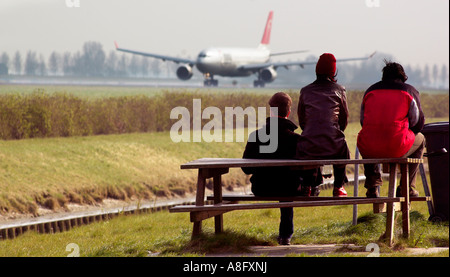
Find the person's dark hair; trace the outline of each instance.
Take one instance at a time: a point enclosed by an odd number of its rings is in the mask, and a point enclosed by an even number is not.
[[[333,82],[337,83],[338,69],[336,69],[336,73],[332,76],[331,76],[324,74],[316,74],[316,77],[319,78],[325,79],[328,78]]]
[[[283,92],[277,92],[270,98],[269,103],[270,107],[277,107],[278,109],[278,116],[283,117],[289,116],[288,115],[292,104],[292,100],[291,98],[287,93]]]
[[[408,78],[403,68],[400,64],[386,60],[384,60],[385,64],[385,66],[382,70],[383,74],[382,75],[382,81],[391,80],[400,80],[404,83]]]

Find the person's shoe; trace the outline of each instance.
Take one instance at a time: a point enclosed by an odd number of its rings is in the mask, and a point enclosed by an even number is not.
[[[409,196],[412,197],[417,197],[419,196],[419,192],[416,190],[412,188],[410,188],[409,192]],[[396,192],[396,197],[400,197],[402,196],[401,187],[402,186],[398,186]]]
[[[333,197],[347,197],[347,193],[345,189],[343,188],[345,187],[335,187],[333,190]]]
[[[311,186],[302,186],[299,194],[300,196],[309,197],[311,194]]]
[[[373,187],[368,189],[367,188],[366,197],[369,198],[378,198],[379,196],[378,187]]]
[[[288,238],[278,237],[278,239],[277,239],[279,244],[282,245],[290,245],[290,240],[292,239]]]
[[[311,187],[311,191],[310,196],[319,196],[320,192],[320,190],[318,186],[314,186],[316,187]]]

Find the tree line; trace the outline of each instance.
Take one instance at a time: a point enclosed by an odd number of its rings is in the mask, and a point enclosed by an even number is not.
[[[155,77],[166,76],[168,69],[161,61],[154,59],[150,59],[142,56],[119,53],[113,49],[108,53],[105,52],[101,43],[92,41],[84,43],[81,50],[74,53],[67,51],[61,53],[53,50],[46,60],[43,54],[39,54],[35,51],[29,50],[24,56],[17,50],[11,58],[5,51],[0,55],[0,64],[6,65],[9,69],[9,74],[32,76],[68,76],[91,77]]]
[[[74,53],[66,51],[62,53],[53,50],[48,58],[30,49],[24,56],[17,50],[11,58],[5,51],[0,56],[0,65],[9,69],[9,74],[32,76],[68,76],[91,77],[142,77],[146,78],[175,77],[176,64],[142,56],[126,54],[112,50],[108,53],[105,52],[101,43],[93,41],[83,43],[82,49]],[[366,85],[380,80],[383,59],[395,61],[394,57],[385,53],[377,53],[375,57],[362,63],[341,63],[338,67],[338,80],[344,84],[357,84]],[[447,65],[432,64],[421,67],[408,65],[403,65],[408,76],[411,84],[421,87],[448,89],[449,85],[449,71]],[[284,73],[278,75],[278,82],[301,84],[306,84],[315,79],[314,66],[305,66],[306,68],[292,67],[288,69],[281,68],[277,70]],[[310,55],[304,60],[316,61],[317,57]]]

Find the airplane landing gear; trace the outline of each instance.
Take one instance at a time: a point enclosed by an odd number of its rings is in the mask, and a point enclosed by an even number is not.
[[[258,72],[258,79],[254,81],[254,86],[255,88],[259,86],[259,87],[263,88],[265,86],[265,82],[262,78],[261,76],[261,72]]]
[[[217,87],[218,85],[218,80],[211,79],[207,79],[205,80],[204,81],[204,86],[210,87],[211,86]]]
[[[254,82],[254,86],[255,88],[259,86],[260,88],[261,86],[261,88],[265,86],[265,82],[262,80],[255,80]]]
[[[206,87],[210,87],[212,86],[217,87],[218,85],[218,80],[213,79],[213,75],[208,74],[210,73],[205,73],[207,74],[204,74],[205,79],[204,82],[204,86]]]

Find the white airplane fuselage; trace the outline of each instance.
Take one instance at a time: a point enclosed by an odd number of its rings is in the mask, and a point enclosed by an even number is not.
[[[239,69],[240,66],[244,65],[265,63],[269,61],[270,57],[270,50],[265,47],[259,47],[257,48],[209,48],[200,52],[197,58],[197,68],[202,74],[216,75],[228,77],[236,77],[249,76],[255,72]]]

